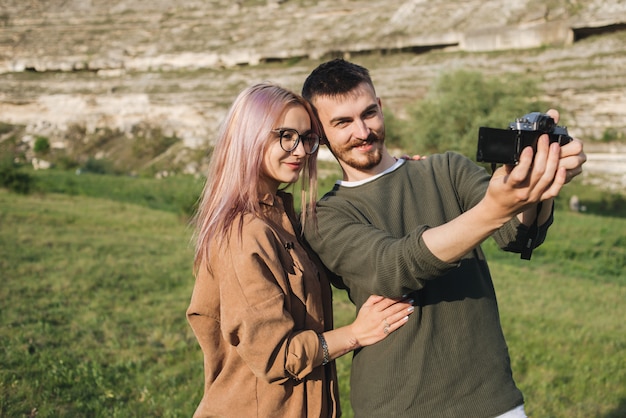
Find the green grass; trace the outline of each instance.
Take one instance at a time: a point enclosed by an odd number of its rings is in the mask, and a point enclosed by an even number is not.
[[[36,173],[40,190],[52,189],[62,193],[13,194],[0,189],[0,417],[190,417],[201,397],[203,380],[202,355],[184,316],[193,284],[190,233],[180,209],[182,201],[196,201],[199,183],[189,178],[158,180],[103,176],[76,176],[72,173]],[[535,251],[530,262],[499,252],[490,241],[485,245],[498,294],[504,331],[509,345],[515,378],[525,395],[527,412],[533,417],[591,417],[614,418],[626,416],[626,278],[625,243],[626,219],[618,214],[603,216],[600,207],[582,215],[568,212],[560,200],[555,223],[545,245]],[[344,417],[352,417],[349,401],[349,354],[338,361]],[[335,309],[337,326],[350,321],[355,311],[343,292],[335,292]],[[569,193],[577,192],[586,203],[598,202],[607,196],[573,184]]]
[[[191,416],[199,397],[202,383],[202,360],[197,344],[185,322],[185,310],[193,283],[188,230],[177,214],[98,198],[52,194],[27,196],[14,195],[0,190],[0,236],[2,284],[0,291],[0,416],[19,417],[38,411],[37,417],[136,417],[157,416],[168,417]]]
[[[77,174],[60,170],[47,170],[43,171],[28,171],[35,177],[35,189],[55,193],[96,197],[121,202],[125,202],[178,213],[182,215],[191,213],[203,186],[203,180],[188,176],[179,175],[157,180],[153,178],[125,176],[102,175],[89,173]]]

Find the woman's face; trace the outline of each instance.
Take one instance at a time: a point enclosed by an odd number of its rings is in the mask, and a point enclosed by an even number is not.
[[[297,105],[291,107],[286,111],[282,120],[273,130],[270,136],[270,143],[263,157],[263,162],[261,184],[266,187],[266,192],[276,193],[281,183],[293,183],[297,181],[306,160],[309,156],[305,151],[301,140],[296,148],[289,152],[285,151],[281,146],[279,129],[293,129],[302,136],[311,130],[311,122],[308,114],[302,106]]]

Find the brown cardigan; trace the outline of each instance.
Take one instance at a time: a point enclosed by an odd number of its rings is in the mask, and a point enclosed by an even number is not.
[[[267,220],[244,214],[243,234],[239,234],[239,217],[235,221],[229,239],[223,247],[213,246],[208,270],[204,262],[198,272],[187,316],[204,354],[205,385],[203,398],[193,417],[340,417],[335,364],[321,365],[323,356],[317,334],[332,328],[332,295],[328,279],[316,256],[302,244],[297,230],[291,194],[279,192],[279,196],[268,195],[261,199],[261,205]]]

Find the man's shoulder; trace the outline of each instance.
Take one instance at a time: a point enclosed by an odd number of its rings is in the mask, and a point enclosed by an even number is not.
[[[324,193],[324,195],[319,199],[318,203],[321,202],[326,201],[336,196],[339,186],[336,182],[331,189]]]
[[[411,167],[415,167],[420,165],[425,166],[437,167],[455,165],[473,163],[470,159],[464,155],[454,151],[448,151],[443,153],[438,153],[430,155],[425,158],[418,160],[406,160],[410,164],[406,164],[403,166]]]
[[[321,197],[317,203],[318,207],[321,206],[329,206],[340,205],[344,202],[349,202],[351,199],[351,195],[353,192],[352,188],[344,187],[339,186],[341,185],[336,184],[332,189],[327,192]]]
[[[426,158],[421,160],[411,161],[404,165],[411,175],[415,175],[415,172],[418,172],[426,178],[430,176],[441,180],[442,177],[449,177],[451,178],[476,172],[483,170],[483,168],[479,166],[469,158],[457,152],[449,151],[448,152],[430,155]]]

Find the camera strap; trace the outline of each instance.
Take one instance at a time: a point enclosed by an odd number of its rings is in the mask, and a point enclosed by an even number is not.
[[[542,202],[537,203],[537,213],[535,218],[532,224],[528,229],[527,233],[527,237],[525,246],[522,250],[520,258],[526,260],[530,260],[534,247],[538,232],[538,222],[539,214],[542,208]]]

